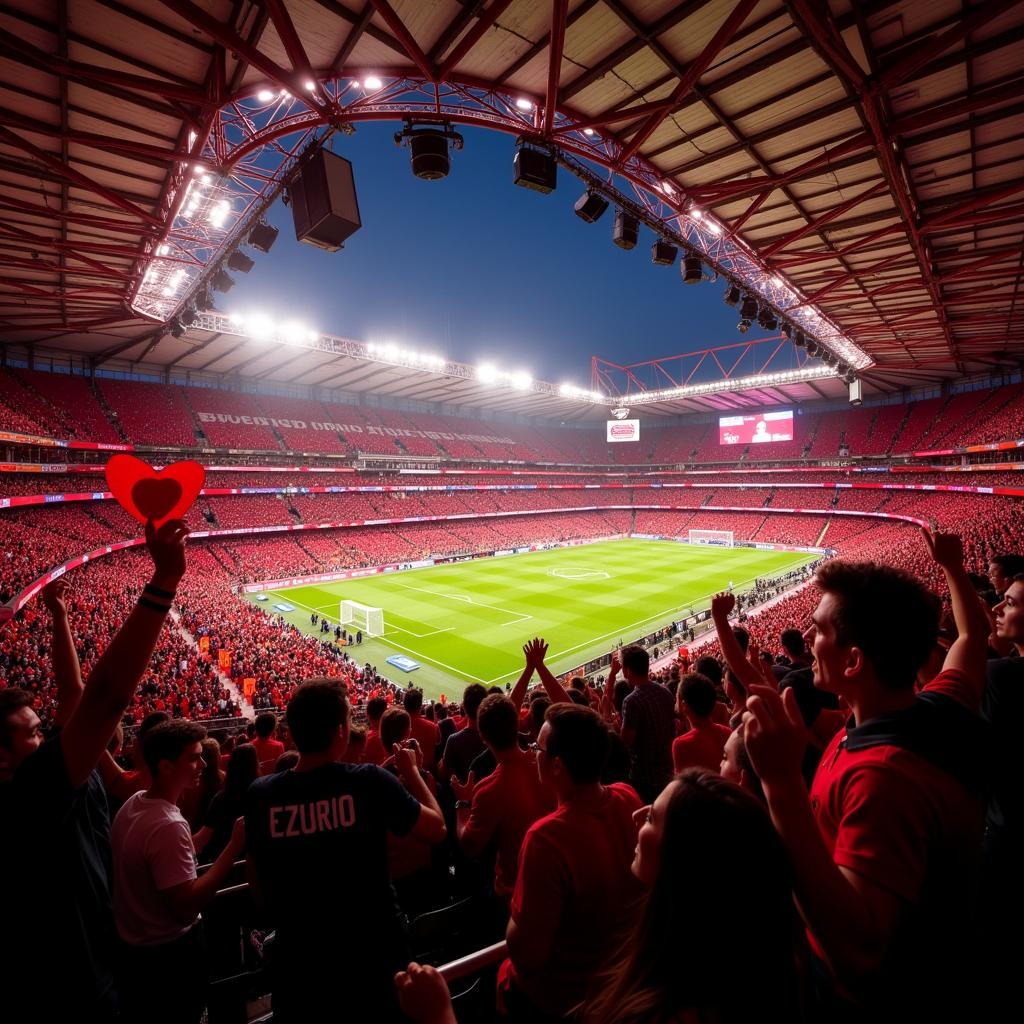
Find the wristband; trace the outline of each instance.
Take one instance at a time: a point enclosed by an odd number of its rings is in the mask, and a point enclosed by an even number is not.
[[[144,588],[144,592],[156,597],[168,600],[173,600],[175,596],[175,592],[162,589],[156,586],[152,583],[148,583]]]
[[[137,604],[142,607],[165,614],[170,611],[170,605],[163,605],[149,599],[144,595],[138,598]]]
[[[455,806],[457,810],[462,809],[467,809],[471,808],[471,802],[463,799],[456,800]]]

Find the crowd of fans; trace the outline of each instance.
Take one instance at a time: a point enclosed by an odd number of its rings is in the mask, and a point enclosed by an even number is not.
[[[703,464],[734,460],[742,454],[751,461],[836,457],[844,449],[856,455],[883,455],[958,444],[1009,439],[1021,422],[1021,397],[1014,386],[965,392],[901,405],[864,408],[851,417],[848,410],[796,412],[793,439],[723,453],[716,422],[646,429],[638,446],[606,443],[598,433],[555,427],[543,430],[510,424],[488,425],[455,417],[409,413],[296,398],[292,399],[203,387],[186,387],[138,381],[81,378],[30,370],[0,370],[0,428],[39,435],[152,445],[197,446],[239,450],[353,455],[358,452],[464,460],[498,461],[581,462],[610,466],[684,462]]]
[[[1024,671],[1024,562],[1012,524],[987,523],[965,544],[956,533],[917,527],[885,542],[885,562],[822,561],[812,584],[755,612],[726,592],[711,601],[716,643],[680,652],[670,669],[655,676],[642,646],[621,648],[603,682],[559,681],[547,667],[544,639],[524,646],[522,672],[510,692],[471,684],[458,704],[426,703],[420,690],[397,688],[335,649],[208,589],[216,560],[201,546],[185,551],[186,525],[171,521],[118,564],[119,588],[110,587],[103,563],[48,585],[39,603],[10,625],[20,653],[6,660],[0,699],[0,791],[10,826],[3,845],[9,916],[3,961],[20,969],[4,996],[13,1021],[45,1009],[57,1019],[198,1024],[211,1001],[208,913],[242,857],[262,958],[259,983],[272,995],[275,1022],[353,1019],[451,1024],[459,1019],[444,977],[410,957],[410,916],[469,909],[474,943],[505,940],[472,1019],[587,1024],[737,1024],[755,1019],[819,1022],[994,1019],[1012,1003],[1012,931],[1020,904],[1020,788],[1013,744]],[[230,635],[231,676],[255,677],[259,716],[208,735],[198,719],[219,690],[218,655]],[[135,739],[123,751],[119,732],[125,715],[138,721]],[[777,585],[763,581],[755,599],[772,598]]]

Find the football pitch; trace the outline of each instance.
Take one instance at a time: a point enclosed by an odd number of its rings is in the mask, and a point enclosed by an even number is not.
[[[543,636],[549,644],[548,665],[556,672],[569,670],[614,648],[621,640],[627,643],[709,604],[710,595],[732,584],[738,592],[757,578],[774,575],[813,561],[816,556],[796,553],[685,545],[673,542],[627,539],[464,562],[269,592],[260,606],[269,612],[281,601],[296,608],[284,617],[305,632],[321,636],[309,620],[313,611],[337,624],[341,599],[383,608],[385,633],[348,650],[359,663],[370,662],[393,681],[420,686],[428,697],[436,699],[443,693],[456,700],[469,681],[498,686],[517,679],[522,667],[522,645],[534,636]],[[385,662],[392,655],[406,655],[421,667],[406,673]]]

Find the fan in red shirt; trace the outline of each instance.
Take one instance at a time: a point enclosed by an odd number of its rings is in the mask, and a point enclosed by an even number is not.
[[[256,749],[260,764],[260,775],[272,774],[277,760],[284,752],[285,748],[282,742],[273,738],[277,728],[277,720],[273,713],[265,712],[258,715],[255,722],[255,736],[251,742]]]
[[[411,720],[411,736],[418,742],[423,758],[423,768],[433,771],[436,763],[436,754],[440,741],[440,734],[438,726],[433,722],[423,717],[422,712],[423,694],[422,690],[410,688],[403,694],[403,705]]]
[[[497,847],[495,893],[507,903],[511,900],[517,877],[519,856],[524,836],[533,823],[556,808],[554,792],[539,777],[535,751],[521,749],[518,742],[518,715],[514,703],[504,695],[494,694],[484,699],[478,712],[478,727],[481,735],[498,762],[494,772],[477,783],[472,770],[465,785],[453,777],[451,786],[458,800],[457,809],[458,838],[463,851],[468,857],[477,857],[492,843]]]
[[[726,744],[731,734],[730,728],[714,722],[713,716],[717,702],[714,686],[710,679],[698,673],[690,673],[684,676],[680,684],[680,708],[692,727],[673,741],[672,750],[674,771],[677,775],[686,768],[706,768],[712,771],[718,771]]]
[[[939,601],[905,571],[869,563],[829,562],[818,571],[817,582],[823,594],[807,634],[814,655],[814,686],[844,698],[853,715],[824,751],[809,796],[799,772],[807,735],[792,689],[782,695],[752,679],[744,722],[747,750],[763,784],[771,815],[793,862],[797,898],[822,975],[832,981],[819,992],[825,1015],[846,1020],[967,1019],[979,988],[970,950],[970,892],[980,848],[988,733],[977,712],[984,679],[989,623],[965,570],[959,537],[924,530],[929,551],[947,579],[958,636],[946,655],[942,672],[915,695],[915,680],[938,639]],[[727,616],[732,602],[719,594],[712,606],[725,657],[735,673],[741,671],[728,642]]]
[[[557,792],[558,810],[536,822],[527,833],[522,848],[507,934],[509,956],[499,975],[500,991],[511,1021],[537,1023],[559,1019],[582,1000],[594,973],[617,947],[629,920],[631,907],[642,889],[631,871],[639,829],[632,816],[643,805],[631,786],[620,783],[604,786],[599,781],[611,740],[606,725],[594,710],[570,702],[550,706],[538,739],[539,776]]]
[[[389,754],[385,749],[380,738],[380,725],[381,719],[388,706],[387,701],[381,697],[373,697],[366,703],[367,729],[366,741],[363,756],[363,763],[381,765],[388,758]]]

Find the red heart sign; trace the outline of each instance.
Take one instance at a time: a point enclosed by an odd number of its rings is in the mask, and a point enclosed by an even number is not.
[[[106,480],[114,498],[132,515],[143,523],[151,518],[157,528],[170,518],[182,518],[195,501],[205,483],[205,468],[194,460],[177,462],[158,470],[153,468],[143,461],[131,455],[117,454],[110,459],[106,467]]]

